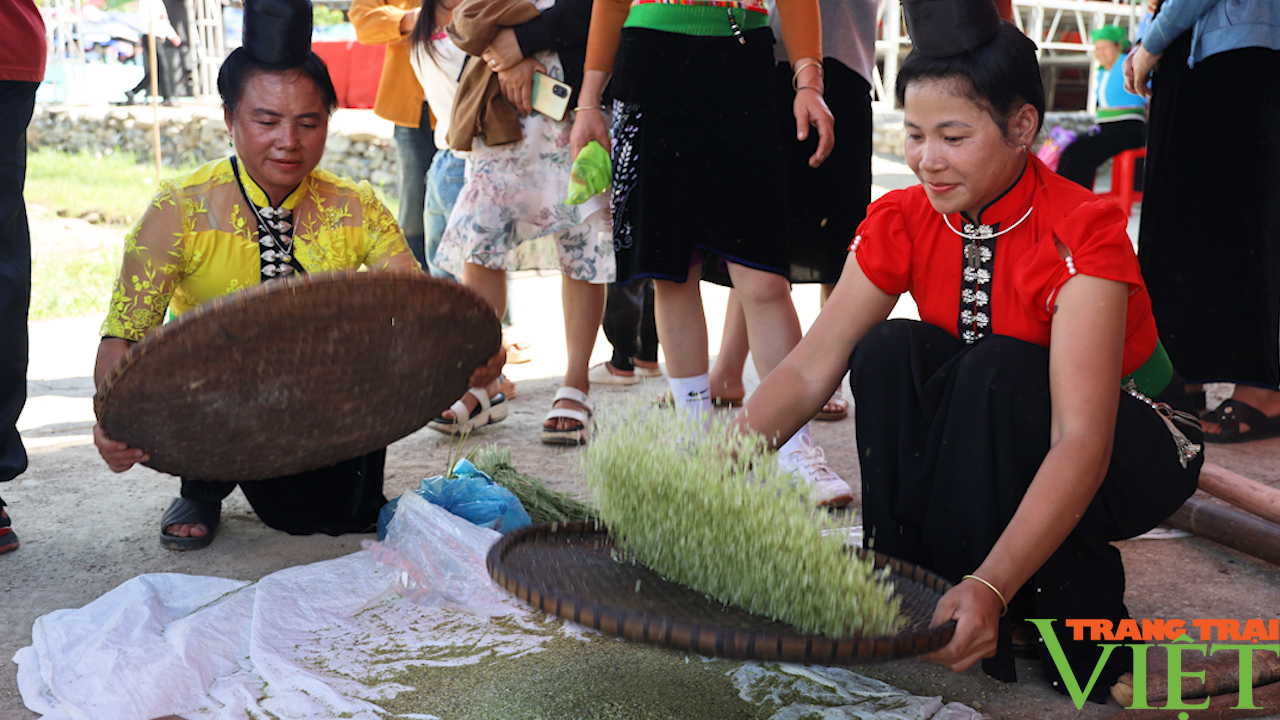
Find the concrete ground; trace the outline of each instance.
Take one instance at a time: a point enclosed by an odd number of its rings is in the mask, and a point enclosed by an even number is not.
[[[158,546],[159,517],[179,488],[176,479],[140,467],[113,475],[100,460],[92,444],[92,367],[100,318],[79,318],[33,323],[28,404],[19,424],[32,458],[29,472],[0,487],[23,546],[0,560],[0,657],[8,658],[30,642],[32,621],[54,609],[80,607],[142,572],[177,572],[251,580],[283,568],[355,552],[364,536],[291,536],[263,527],[238,492],[226,502],[217,540],[209,549],[181,554]],[[1280,610],[1280,567],[1195,537],[1171,540],[1135,540],[1119,543],[1128,573],[1127,603],[1136,618],[1275,618]],[[559,384],[565,361],[559,303],[559,277],[527,274],[515,279],[512,299],[519,336],[531,341],[531,363],[507,366],[519,389],[508,420],[474,436],[473,442],[511,446],[516,467],[568,491],[583,492],[578,450],[541,445],[537,430]],[[853,668],[915,693],[965,703],[995,718],[1100,718],[1118,710],[1118,705],[1088,705],[1080,710],[1048,688],[1031,662],[1019,660],[1020,683],[1002,685],[974,669],[960,675],[917,659]],[[452,449],[448,438],[424,429],[390,446],[385,493],[391,498],[444,469]],[[121,239],[110,231],[33,208],[35,251],[99,244],[114,246]],[[1234,446],[1208,446],[1208,460],[1270,485],[1280,487],[1279,439]],[[814,433],[832,466],[857,488],[853,417],[844,421],[814,424]],[[12,665],[0,674],[0,720],[26,720],[37,717],[22,706]],[[878,158],[875,179],[883,188],[911,184],[910,171],[890,158]],[[707,287],[705,294],[712,349],[718,346],[725,295],[721,288]],[[596,387],[591,395],[599,402],[632,394],[655,396],[667,388],[661,379],[628,388]],[[798,285],[793,295],[806,328],[817,312],[817,288]],[[609,349],[601,337],[592,362],[607,360]],[[756,384],[755,372],[748,368],[748,385]],[[913,310],[907,302],[898,311],[908,316]]]

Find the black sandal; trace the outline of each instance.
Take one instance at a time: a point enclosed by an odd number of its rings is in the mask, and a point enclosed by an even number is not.
[[[192,550],[203,549],[212,543],[220,521],[221,501],[196,500],[179,497],[173,501],[162,517],[160,539],[161,546],[173,550]],[[169,525],[187,523],[204,524],[208,532],[202,537],[182,537],[169,535],[164,532]]]
[[[1216,423],[1220,427],[1217,433],[1203,432],[1205,442],[1228,444],[1280,436],[1280,418],[1270,418],[1260,411],[1247,403],[1234,399],[1227,399],[1214,410],[1201,417],[1202,423]],[[1249,425],[1248,430],[1241,431],[1241,423]]]

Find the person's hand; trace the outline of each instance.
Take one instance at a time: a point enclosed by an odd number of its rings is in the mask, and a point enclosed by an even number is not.
[[[506,349],[500,346],[499,351],[492,356],[485,364],[476,368],[473,372],[468,382],[468,387],[485,387],[497,379],[501,375],[503,367],[506,363]]]
[[[999,618],[1004,605],[992,590],[976,580],[964,579],[939,599],[930,626],[936,626],[951,620],[956,620],[956,629],[951,641],[941,649],[922,657],[926,660],[944,665],[956,672],[962,672],[981,659],[994,656],[997,646]]]
[[[523,118],[533,112],[531,100],[533,73],[537,70],[546,74],[546,68],[534,58],[526,58],[509,69],[501,71],[497,73],[503,95],[518,111]]]
[[[94,442],[100,454],[113,472],[120,473],[126,471],[136,463],[145,462],[150,459],[149,455],[139,449],[129,447],[124,443],[106,438],[99,424],[95,423],[93,427],[93,434]]]
[[[498,33],[490,45],[483,53],[481,58],[493,71],[498,72],[510,69],[520,62],[524,57],[513,29],[509,28],[502,28]]]
[[[1152,93],[1148,81],[1157,70],[1161,55],[1150,53],[1140,43],[1126,58],[1123,69],[1125,80],[1125,91],[1144,97],[1150,97]]]
[[[400,21],[399,26],[399,30],[402,35],[406,35],[412,31],[416,24],[421,10],[421,8],[413,8],[405,12]]]
[[[796,93],[793,109],[797,125],[797,137],[801,142],[808,138],[811,126],[816,127],[819,134],[818,146],[814,154],[808,161],[809,167],[818,168],[830,154],[835,145],[834,128],[834,118],[820,92],[812,89],[802,88]]]
[[[575,116],[570,138],[571,142],[571,158],[576,159],[579,153],[590,141],[595,140],[602,146],[606,153],[610,152],[611,146],[608,127],[602,109],[592,108],[575,111]]]
[[[170,43],[175,47],[181,46],[181,40],[180,36],[174,36],[169,39]]]

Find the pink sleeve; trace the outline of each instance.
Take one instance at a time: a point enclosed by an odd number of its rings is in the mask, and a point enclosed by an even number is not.
[[[902,207],[904,191],[899,190],[887,194],[869,206],[866,219],[859,225],[857,233],[850,246],[850,251],[855,253],[860,267],[869,280],[881,291],[891,295],[907,292],[910,270],[911,240],[907,232]]]

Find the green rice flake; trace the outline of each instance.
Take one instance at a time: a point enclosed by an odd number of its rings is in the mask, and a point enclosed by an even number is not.
[[[845,547],[842,534],[834,532],[829,514],[817,508],[806,485],[798,485],[790,474],[781,471],[763,436],[744,434],[720,420],[714,421],[709,429],[679,413],[626,404],[600,414],[595,435],[586,453],[586,478],[601,519],[622,551],[669,580],[707,594],[711,598],[791,625],[804,632],[834,637],[895,634],[905,622],[899,616],[900,602],[884,570],[876,571],[870,558],[858,558]]]

